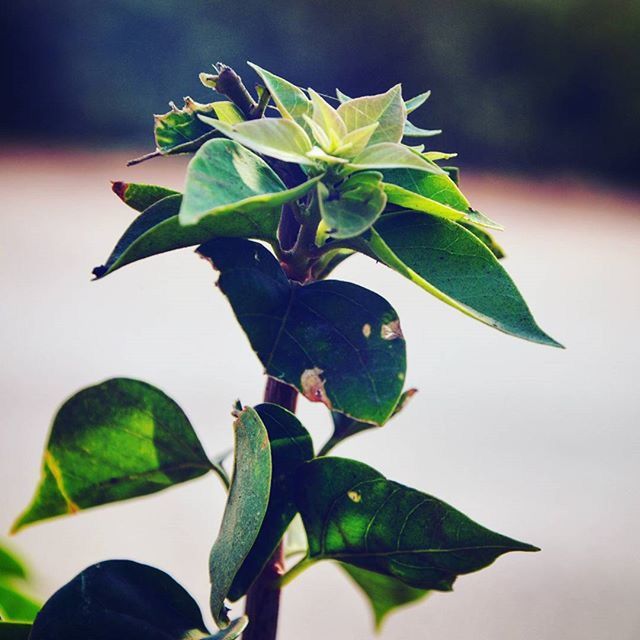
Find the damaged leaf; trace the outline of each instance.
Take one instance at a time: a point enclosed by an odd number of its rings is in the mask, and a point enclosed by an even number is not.
[[[397,314],[385,300],[376,294],[355,284],[330,280],[301,285],[289,281],[276,260],[264,247],[249,240],[212,240],[197,250],[210,260],[220,272],[219,287],[228,298],[240,323],[269,375],[294,386],[310,400],[323,402],[329,407],[365,422],[383,424],[393,412],[401,395],[406,366],[404,338],[386,339],[381,336],[382,326],[397,321]],[[371,326],[371,337],[364,337],[362,328],[366,323]]]

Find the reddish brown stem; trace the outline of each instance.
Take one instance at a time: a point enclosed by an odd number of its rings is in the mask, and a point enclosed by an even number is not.
[[[275,640],[277,632],[280,598],[280,589],[276,584],[284,572],[284,551],[282,543],[280,543],[265,567],[248,591],[245,611],[250,623],[243,635],[243,640]],[[297,390],[274,379],[268,378],[264,395],[264,401],[277,404],[295,413],[297,397]]]

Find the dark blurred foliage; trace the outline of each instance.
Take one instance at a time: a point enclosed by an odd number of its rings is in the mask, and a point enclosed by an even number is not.
[[[3,65],[6,76],[0,131],[5,138],[53,142],[152,145],[150,113],[166,111],[166,101],[189,95],[200,101],[209,101],[212,94],[198,83],[197,73],[219,59],[235,67],[249,84],[255,78],[243,62],[248,59],[299,84],[332,94],[336,85],[350,95],[378,92],[401,80],[407,98],[430,87],[434,96],[413,118],[418,125],[443,128],[445,133],[429,145],[442,151],[460,151],[465,165],[546,171],[567,170],[631,180],[640,162],[640,2],[636,0],[324,0],[270,3],[263,0],[17,0],[3,3]]]

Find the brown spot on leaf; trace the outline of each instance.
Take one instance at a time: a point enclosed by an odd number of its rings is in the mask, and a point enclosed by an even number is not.
[[[393,340],[403,338],[403,334],[400,325],[399,319],[395,319],[395,320],[382,324],[381,329],[381,338],[385,340]]]
[[[371,326],[369,323],[365,323],[362,328],[362,332],[365,338],[369,338],[371,334]]]
[[[362,498],[361,494],[357,491],[353,490],[351,490],[347,492],[347,497],[348,495],[349,499],[355,503],[359,503],[360,502]]]
[[[125,201],[125,196],[128,185],[129,184],[121,181],[111,181],[112,186],[112,190],[121,200]]]
[[[321,376],[323,370],[315,366],[314,368],[305,370],[301,375],[300,382],[303,394],[306,398],[313,402],[322,402],[331,410],[332,406],[325,390],[325,382]]]

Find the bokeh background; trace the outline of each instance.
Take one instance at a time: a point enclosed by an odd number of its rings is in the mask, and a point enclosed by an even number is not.
[[[489,527],[543,547],[543,553],[506,556],[484,572],[460,578],[453,594],[438,594],[388,621],[381,638],[423,637],[458,640],[632,640],[640,635],[639,479],[640,459],[638,364],[640,201],[636,176],[640,158],[640,4],[631,0],[519,0],[260,2],[141,0],[19,0],[2,6],[3,99],[0,103],[0,185],[2,201],[0,247],[0,536],[31,497],[50,420],[62,400],[75,390],[116,374],[144,379],[164,389],[184,407],[211,455],[231,445],[229,407],[236,397],[249,404],[260,401],[261,369],[214,283],[214,273],[186,250],[133,265],[98,283],[89,282],[91,267],[102,262],[132,215],[109,191],[108,179],[155,182],[181,188],[185,159],[161,159],[127,170],[125,160],[152,148],[151,116],[186,94],[205,102],[212,98],[196,75],[218,59],[237,68],[249,85],[253,80],[247,58],[298,83],[330,94],[336,86],[353,95],[381,91],[401,80],[407,97],[432,88],[432,99],[413,117],[417,125],[445,130],[429,143],[434,149],[459,152],[463,187],[474,205],[507,226],[501,240],[509,255],[505,262],[543,327],[569,347],[563,352],[519,342],[465,318],[364,257],[348,261],[335,275],[376,289],[399,310],[409,348],[409,382],[421,390],[404,414],[382,430],[353,439],[335,452],[367,461],[390,477],[440,496]],[[127,557],[161,567],[183,582],[207,608],[207,554],[221,517],[225,496],[214,478],[205,478],[155,496],[35,526],[11,540],[35,568],[35,590],[44,598],[88,564],[110,557]],[[338,571],[328,564],[304,573],[284,595],[281,639],[338,637],[358,640],[374,637],[366,605]],[[303,402],[299,411],[319,444],[330,431],[324,408]]]

